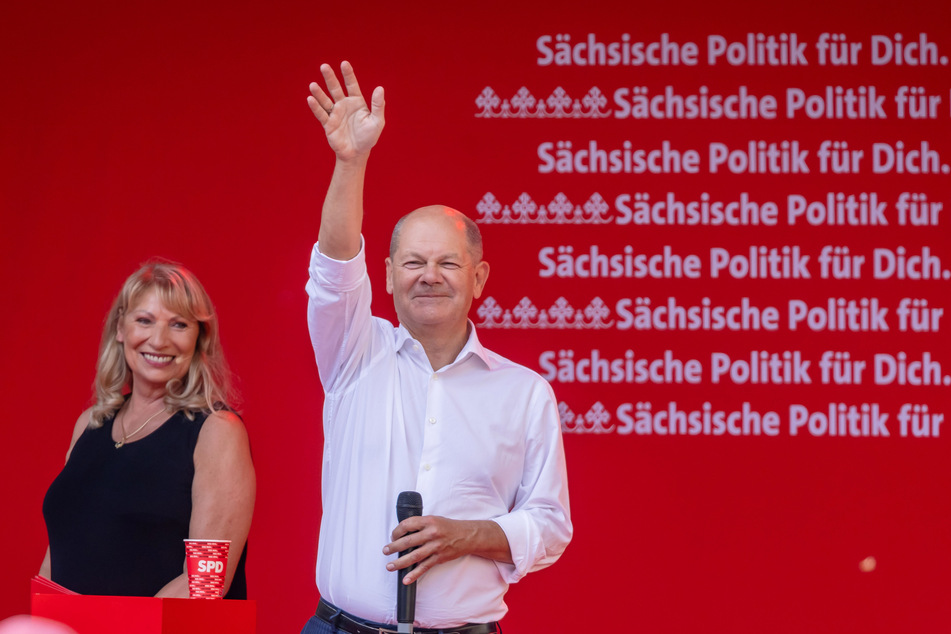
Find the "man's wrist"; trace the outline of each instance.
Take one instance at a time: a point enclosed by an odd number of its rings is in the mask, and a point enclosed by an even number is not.
[[[336,167],[354,170],[363,169],[366,165],[370,155],[370,151],[355,153],[336,153]]]

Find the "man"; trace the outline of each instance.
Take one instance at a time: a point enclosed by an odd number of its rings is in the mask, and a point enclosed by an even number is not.
[[[403,583],[417,582],[416,629],[477,634],[498,632],[496,623],[507,611],[503,598],[509,584],[556,561],[571,538],[565,463],[556,401],[549,385],[538,375],[483,348],[467,315],[473,299],[480,297],[489,273],[477,225],[457,211],[439,205],[418,209],[397,222],[386,261],[386,290],[392,294],[400,326],[372,317],[362,235],[364,180],[368,157],[384,126],[384,90],[377,86],[368,107],[349,62],[341,65],[344,87],[327,64],[320,66],[328,92],[312,82],[308,102],[337,158],[323,207],[319,233],[310,263],[308,322],[325,397],[321,524],[316,577],[322,603],[301,634],[396,630],[396,571],[417,563]],[[395,502],[403,490],[417,490],[422,496],[425,515],[397,522]],[[402,557],[393,556],[414,546],[416,550]]]

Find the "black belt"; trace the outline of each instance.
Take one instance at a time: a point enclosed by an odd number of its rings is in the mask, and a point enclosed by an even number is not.
[[[341,630],[350,634],[385,634],[397,632],[396,625],[375,623],[363,620],[339,609],[321,598],[316,611],[316,616],[322,620]],[[440,629],[424,628],[414,628],[414,633],[423,634],[494,634],[500,631],[496,622],[472,624]]]

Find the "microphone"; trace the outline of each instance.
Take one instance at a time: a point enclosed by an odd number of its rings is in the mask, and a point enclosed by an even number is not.
[[[416,581],[408,585],[403,584],[404,576],[415,568],[416,563],[398,571],[397,590],[397,611],[398,633],[403,634],[412,634],[415,617],[416,589]],[[399,493],[396,506],[398,522],[402,522],[409,517],[422,516],[422,499],[420,493],[413,491],[405,491]],[[415,550],[414,548],[399,552],[400,558]]]

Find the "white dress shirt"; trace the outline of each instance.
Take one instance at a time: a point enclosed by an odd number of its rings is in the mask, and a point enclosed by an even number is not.
[[[436,565],[417,584],[416,623],[421,627],[436,628],[500,620],[508,610],[503,599],[509,584],[556,561],[572,537],[565,464],[556,400],[550,386],[538,374],[481,347],[471,321],[468,341],[453,363],[434,372],[422,346],[402,327],[371,315],[371,292],[363,250],[354,259],[344,263],[324,256],[314,245],[310,266],[308,322],[325,397],[323,422],[322,509],[316,576],[320,595],[343,610],[369,620],[395,624],[397,574],[384,568],[395,556],[381,553],[397,523],[395,504],[400,491],[416,490],[422,495],[423,514],[466,520],[495,520],[509,541],[514,565],[471,555]]]

